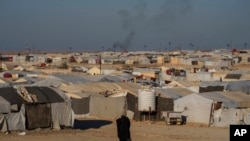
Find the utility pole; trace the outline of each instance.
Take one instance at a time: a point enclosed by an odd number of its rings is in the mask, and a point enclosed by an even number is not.
[[[167,43],[169,44],[169,51],[171,51],[171,42]]]
[[[69,50],[70,55],[71,53],[72,47],[70,45]]]
[[[3,70],[2,66],[3,68],[2,61],[2,53],[0,53],[0,66],[1,64],[0,68],[0,72],[4,71]]]
[[[227,46],[227,50],[229,50],[230,44],[228,42]]]
[[[100,74],[102,74],[102,52],[100,52]]]

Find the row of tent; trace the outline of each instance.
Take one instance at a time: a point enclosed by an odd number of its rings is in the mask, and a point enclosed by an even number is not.
[[[217,92],[195,93],[185,92],[187,93],[178,93],[178,91],[165,90],[167,91],[155,89],[157,93],[156,98],[156,111],[151,113],[151,115],[138,111],[138,96],[129,93],[124,97],[108,97],[92,96],[77,98],[72,98],[72,107],[76,115],[94,116],[104,118],[110,118],[115,119],[121,114],[125,112],[129,118],[137,121],[141,121],[141,114],[145,114],[143,119],[150,120],[161,120],[160,116],[160,112],[165,111],[181,111],[182,113],[183,121],[187,123],[196,123],[203,124],[208,126],[223,127],[227,127],[231,124],[250,124],[250,96],[244,93],[240,92]]]
[[[48,127],[58,129],[62,126],[74,127],[74,120],[77,115],[92,116],[100,118],[116,119],[125,113],[130,119],[141,120],[141,112],[138,111],[138,90],[140,87],[133,83],[90,83],[69,85],[58,79],[52,78],[41,83],[37,83],[32,86],[24,86],[6,87],[0,88],[0,131],[22,130]],[[228,126],[231,124],[250,124],[250,96],[242,92],[229,92],[225,91],[221,92],[214,92],[196,93],[184,88],[170,88],[166,89],[162,88],[155,88],[156,92],[156,103],[157,111],[150,116],[155,116],[154,118],[148,117],[150,119],[157,120],[161,111],[169,111],[173,110],[178,111],[182,111],[183,115],[187,122],[201,123],[213,126]],[[117,97],[106,97],[98,94],[98,91],[108,88],[111,90],[126,90],[127,92],[120,95],[113,95]],[[79,96],[77,97],[72,97],[72,95]]]
[[[183,88],[169,88],[165,89],[159,88],[155,88],[156,94],[156,112],[151,114],[152,118],[146,115],[146,119],[159,120],[159,115],[161,111],[181,111],[183,116],[183,121],[186,121],[186,123],[199,123],[204,124],[210,126],[223,127],[227,127],[231,124],[250,124],[250,96],[243,92],[239,91],[219,91],[199,93],[195,93],[187,89]],[[97,98],[92,95],[94,94],[77,94],[79,97],[72,98],[72,105],[73,109],[77,115],[81,115],[94,116],[105,118],[113,118],[119,117],[119,114],[126,112],[129,118],[137,120],[141,120],[141,114],[138,110],[138,95],[130,93],[131,91],[126,94],[125,98],[123,94],[122,97],[101,97]],[[94,86],[99,87],[102,85],[105,86],[102,82],[101,84],[95,83],[97,84],[82,84],[81,88],[87,87],[91,87],[95,89]],[[66,90],[66,87],[63,89]],[[122,107],[126,107],[125,109]],[[102,104],[95,104],[100,103]],[[117,109],[115,108],[120,107]]]
[[[161,108],[158,112],[166,110],[173,110],[182,111],[184,117],[186,117],[187,122],[203,123],[212,126],[229,126],[230,124],[244,122],[247,124],[250,124],[249,119],[250,119],[248,110],[250,101],[250,97],[242,88],[248,89],[250,85],[249,81],[235,81],[233,82],[202,82],[200,85],[200,89],[205,91],[198,93],[200,92],[195,93],[187,88],[155,88],[157,97],[161,93],[160,101],[155,103],[164,103],[161,105],[156,105],[156,107],[160,106]],[[78,103],[85,103],[85,106],[88,105],[87,112],[82,113],[80,112],[77,114],[86,114],[98,116],[92,112],[93,104],[86,104],[86,99],[91,95],[93,95],[93,93],[98,94],[98,91],[110,89],[109,90],[117,89],[126,90],[128,94],[126,95],[127,113],[130,118],[135,118],[133,119],[139,120],[140,114],[136,109],[137,109],[136,105],[138,101],[138,89],[142,89],[137,84],[133,83],[114,83],[100,82],[98,83],[87,83],[70,85],[65,83],[58,85],[58,89],[65,91],[65,93],[74,94],[78,96],[75,101],[82,99],[83,101]],[[207,110],[201,110],[200,109],[201,113],[195,109],[202,108],[202,98],[208,99],[213,102],[209,104]],[[180,104],[185,105],[177,107],[177,102],[187,98],[192,97],[197,103],[193,102],[193,100],[185,100]],[[210,121],[205,119],[201,116],[203,112],[207,113],[206,119],[210,119]],[[226,113],[232,115],[238,115],[236,116],[229,116],[233,119],[228,118],[228,115],[225,116]],[[91,97],[89,99],[90,103],[95,103]],[[186,108],[190,104],[192,104],[197,106]],[[107,103],[112,107],[111,100]],[[75,102],[72,102],[72,106],[76,104]],[[189,95],[199,95],[197,96],[191,96]],[[214,110],[210,108],[214,106]],[[42,83],[38,84],[42,86]],[[245,102],[245,105],[241,104]],[[202,97],[201,100],[198,98]],[[109,108],[105,109],[108,111]],[[107,98],[104,100],[108,100]],[[119,102],[123,104],[125,103]]]
[[[74,128],[74,120],[79,116],[89,116],[113,120],[118,118],[125,114],[132,119],[140,120],[140,113],[137,109],[137,105],[138,99],[136,95],[129,93],[125,93],[121,95],[117,95],[113,97],[106,97],[102,95],[94,93],[85,94],[85,97],[78,98],[70,97],[63,92],[55,88],[42,86],[27,86],[23,87],[8,87],[0,88],[0,131],[4,132],[8,131],[17,130],[22,131],[26,130],[30,130],[38,128],[48,128],[59,129],[63,126],[72,127]],[[173,100],[168,98],[161,97],[157,97],[157,101],[159,109],[158,110],[166,111],[167,110],[173,110]]]

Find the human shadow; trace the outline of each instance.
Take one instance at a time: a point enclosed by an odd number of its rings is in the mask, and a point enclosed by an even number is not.
[[[111,124],[112,124],[112,121],[104,120],[75,120],[74,125],[74,129],[78,129],[83,130],[94,128],[99,128],[106,125]]]

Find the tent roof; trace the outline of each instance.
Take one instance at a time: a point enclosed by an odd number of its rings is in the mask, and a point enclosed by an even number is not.
[[[127,75],[105,75],[97,82],[122,82],[123,80],[127,81],[125,80],[129,80],[133,78],[132,74],[131,76]]]
[[[247,88],[249,88],[250,86],[250,80],[245,80],[247,81],[234,81],[228,82],[227,87],[226,85],[226,90],[231,91],[242,91],[242,89]]]
[[[0,96],[0,113],[9,113],[10,111],[10,106],[11,108],[10,103]]]
[[[207,82],[204,81],[200,83],[200,87],[204,87],[213,86],[224,86],[224,87],[229,83],[227,82],[213,81],[205,81]]]
[[[248,93],[250,93],[250,80],[246,80],[244,81],[238,81],[222,82],[217,81],[211,82],[201,82],[200,87],[216,86],[224,86],[224,89],[230,91],[242,91]]]
[[[174,80],[167,84],[168,86],[179,87],[189,87],[194,86],[194,83],[188,81],[182,80]]]
[[[203,103],[207,103],[212,104],[213,102],[214,101],[210,99],[202,96],[198,94],[194,93],[193,93],[189,95],[187,95],[174,101],[174,103],[198,103],[196,102]]]
[[[240,79],[242,75],[243,74],[227,74],[224,79]]]
[[[53,76],[58,78],[66,82],[76,84],[81,83],[85,83],[91,81],[89,80],[84,77],[78,75],[64,74],[54,74]]]
[[[4,98],[6,100],[11,104],[23,104],[25,102],[22,97],[18,94],[17,90],[12,87],[3,87],[5,88],[0,88],[0,96]]]
[[[0,84],[5,84],[6,82],[0,78]]]
[[[57,92],[52,89],[48,87],[24,87],[27,89],[28,93],[33,94],[37,96],[38,103],[49,103],[64,102],[64,100]]]
[[[66,83],[66,81],[65,81],[53,76],[49,76],[49,77],[43,80],[41,80],[31,85],[32,86],[48,86],[59,87],[62,83]]]
[[[250,107],[250,95],[248,95],[242,92],[230,92],[227,91],[223,92],[212,92],[200,93],[200,95],[201,95],[212,100],[219,102],[223,102],[224,107],[233,108],[239,108]]]
[[[23,78],[19,78],[21,79],[17,79],[17,80],[13,82],[17,83],[20,83],[27,82],[27,80]]]
[[[175,100],[177,99],[193,93],[194,92],[190,90],[185,88],[156,88],[156,94],[160,94],[159,93],[163,96],[169,98],[173,98]]]
[[[94,83],[90,82],[92,83],[87,83],[71,85],[67,85],[65,84],[60,86],[59,89],[60,89],[66,92],[71,93],[77,94],[82,93],[98,93],[103,92],[108,90],[109,91],[117,92],[120,91],[126,91],[132,94],[137,95],[138,91],[141,87],[138,85],[134,83],[125,83],[119,82],[115,83],[105,82],[96,82]]]

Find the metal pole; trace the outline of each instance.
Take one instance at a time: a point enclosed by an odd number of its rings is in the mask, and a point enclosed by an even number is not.
[[[100,52],[100,74],[102,74],[102,56]]]
[[[151,107],[149,107],[149,121],[151,121]]]
[[[0,68],[0,72],[3,70],[2,65],[3,67],[2,62],[2,53],[0,53],[0,66],[1,64]]]

